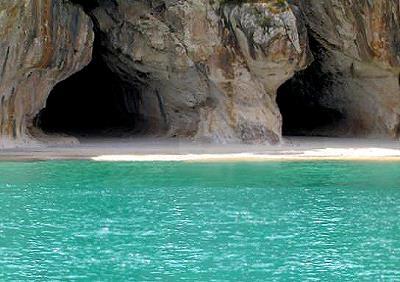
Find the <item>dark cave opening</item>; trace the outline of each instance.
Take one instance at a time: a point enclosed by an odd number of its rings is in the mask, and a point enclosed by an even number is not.
[[[47,100],[45,108],[41,110],[35,119],[35,125],[41,129],[46,133],[63,133],[79,137],[102,135],[115,136],[132,135],[137,133],[141,127],[142,117],[137,114],[140,101],[139,94],[135,89],[129,88],[125,88],[123,83],[107,66],[100,58],[95,56],[90,64],[83,69],[56,85],[51,92]]]
[[[333,81],[331,75],[323,70],[323,63],[326,52],[316,41],[311,38],[310,41],[311,49],[315,59],[313,63],[304,70],[297,73],[291,79],[286,82],[278,89],[276,100],[282,116],[282,132],[284,136],[326,136],[335,137],[340,136],[340,129],[342,124],[345,119],[344,115],[336,106],[335,97],[331,95],[330,91]]]
[[[102,44],[102,33],[97,29],[96,21],[93,17],[95,38],[93,47],[92,60],[86,67],[56,85],[50,93],[47,99],[45,108],[40,111],[34,120],[34,125],[47,134],[65,134],[77,137],[128,137],[152,133],[153,128],[149,121],[149,117],[145,117],[142,110],[143,104],[140,87],[143,85],[138,81],[127,82],[119,76],[118,71],[111,70],[103,58],[107,51]],[[91,10],[99,6],[99,0],[70,0],[73,4],[80,5],[91,18]],[[110,4],[115,3],[110,0]]]

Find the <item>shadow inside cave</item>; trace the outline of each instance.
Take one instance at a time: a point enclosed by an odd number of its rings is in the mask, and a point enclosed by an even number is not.
[[[143,117],[138,114],[138,109],[140,105],[140,96],[137,90],[130,87],[124,87],[123,83],[107,66],[100,58],[94,58],[90,64],[80,71],[57,84],[51,92],[46,103],[46,107],[39,112],[35,119],[35,126],[47,133],[63,133],[78,137],[112,136],[117,137],[136,134],[141,131],[143,127]]]
[[[284,136],[319,136],[340,137],[340,132],[339,128],[344,119],[343,114],[338,110],[330,107],[325,104],[323,92],[320,88],[323,87],[321,82],[314,83],[304,77],[308,73],[298,73],[295,77],[288,81],[279,88],[277,94],[277,101],[282,117],[282,132]]]
[[[330,92],[335,81],[335,77],[328,72],[322,70],[323,57],[326,52],[315,39],[310,38],[310,43],[313,54],[315,58],[314,62],[304,70],[297,73],[290,79],[280,86],[277,92],[277,96],[276,100],[282,116],[282,132],[284,136],[310,136],[333,137],[342,137],[346,135],[345,128],[346,119],[345,115],[338,107],[338,97]]]

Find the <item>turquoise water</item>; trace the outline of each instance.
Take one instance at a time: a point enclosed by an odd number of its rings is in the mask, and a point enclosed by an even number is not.
[[[345,281],[355,280],[372,281],[397,281],[400,276],[400,163],[292,162],[210,164],[166,163],[98,163],[86,161],[53,161],[49,162],[0,162],[0,280],[43,280],[158,281],[277,281],[304,280]]]

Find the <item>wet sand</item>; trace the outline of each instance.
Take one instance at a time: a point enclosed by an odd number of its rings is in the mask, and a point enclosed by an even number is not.
[[[173,139],[135,138],[81,139],[79,144],[72,144],[68,145],[62,144],[46,145],[0,150],[0,160],[53,160],[84,159],[98,161],[252,161],[317,160],[365,160],[388,161],[400,161],[400,141],[393,141],[370,139],[299,137],[285,138],[284,143],[277,145],[212,144]]]

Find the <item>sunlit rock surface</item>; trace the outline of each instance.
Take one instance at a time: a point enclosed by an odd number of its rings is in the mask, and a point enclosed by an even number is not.
[[[390,0],[375,1],[359,0],[320,0],[266,1],[259,3],[238,3],[234,1],[177,0],[137,1],[119,0],[97,0],[88,2],[83,0],[30,0],[10,1],[0,0],[0,133],[1,147],[30,143],[37,113],[45,107],[47,97],[56,84],[80,70],[89,63],[93,54],[102,60],[120,83],[127,110],[137,118],[135,132],[157,136],[178,137],[224,143],[278,143],[282,137],[282,116],[276,101],[278,89],[292,93],[313,94],[324,109],[332,110],[340,116],[335,122],[311,132],[300,132],[305,135],[356,136],[398,138],[400,130],[400,96],[399,83],[400,63],[399,2]],[[285,98],[290,104],[291,96],[286,94]],[[279,87],[290,80],[286,88]]]

